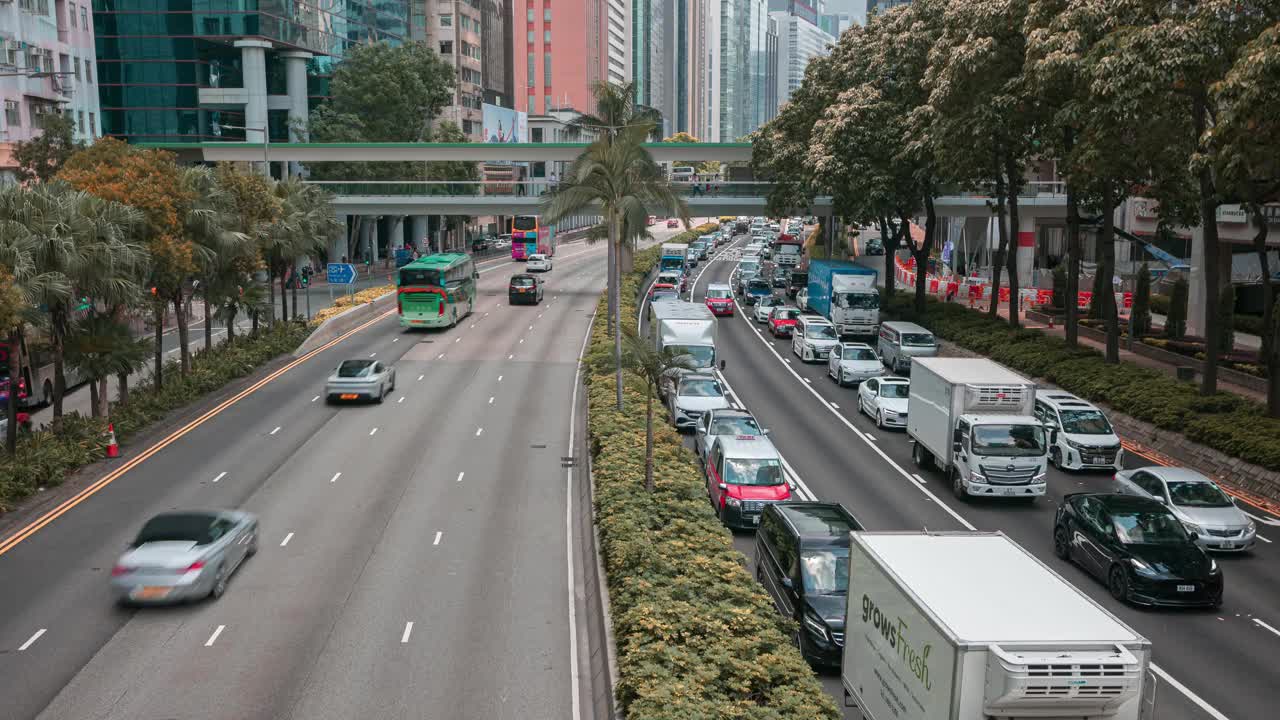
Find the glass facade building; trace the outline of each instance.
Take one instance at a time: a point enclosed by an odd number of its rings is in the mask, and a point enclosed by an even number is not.
[[[766,67],[767,57],[768,6],[765,0],[720,0],[719,47],[719,139],[724,142],[739,141],[762,125],[767,115],[765,85],[768,74]]]
[[[93,0],[93,15],[100,84],[103,133],[133,142],[186,142],[246,138],[246,131],[226,126],[250,127],[249,140],[258,140],[265,120],[272,142],[289,140],[291,120],[328,95],[328,81],[334,66],[352,45],[374,41],[403,42],[409,38],[409,0],[310,0],[306,3],[289,0]]]

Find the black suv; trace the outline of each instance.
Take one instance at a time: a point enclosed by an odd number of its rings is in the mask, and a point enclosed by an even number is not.
[[[765,505],[756,536],[756,576],[773,599],[779,612],[795,620],[798,626],[795,639],[804,657],[814,666],[839,667],[843,648],[848,584],[850,532],[862,530],[862,525],[841,504],[820,502],[789,502]]]
[[[513,305],[522,303],[537,305],[543,300],[544,289],[541,279],[536,276],[526,273],[512,275],[509,286],[509,304]]]
[[[792,270],[790,274],[787,287],[787,295],[792,298],[796,297],[799,290],[807,288],[808,279],[808,275],[806,271],[798,271]]]
[[[1055,554],[1061,559],[1073,562],[1104,582],[1115,599],[1140,605],[1219,607],[1223,596],[1223,575],[1217,564],[1165,505],[1153,499],[1116,494],[1066,494],[1056,513],[1053,538]]]

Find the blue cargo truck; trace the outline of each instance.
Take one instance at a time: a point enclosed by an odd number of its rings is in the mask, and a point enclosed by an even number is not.
[[[807,292],[809,308],[829,320],[840,335],[874,336],[878,333],[879,317],[879,295],[876,283],[877,272],[847,261],[833,260],[814,260],[809,263]]]

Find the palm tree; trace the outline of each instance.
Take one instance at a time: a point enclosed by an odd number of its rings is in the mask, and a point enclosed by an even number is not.
[[[68,339],[66,346],[66,362],[89,380],[92,417],[108,417],[110,405],[106,391],[106,379],[112,375],[127,376],[144,366],[147,358],[146,341],[134,338],[127,325],[108,313],[94,313],[79,324],[75,335]]]
[[[595,233],[608,236],[609,260],[608,287],[610,323],[615,345],[616,385],[617,409],[622,410],[622,350],[620,313],[620,270],[616,259],[618,246],[644,232],[651,209],[663,211],[655,214],[687,214],[687,205],[671,188],[657,165],[641,143],[650,130],[648,125],[625,128],[608,142],[596,140],[574,162],[565,183],[543,201],[542,214],[550,224],[598,205],[605,220]]]
[[[263,237],[262,251],[267,264],[270,278],[279,277],[283,320],[288,320],[289,316],[286,294],[286,282],[289,276],[289,269],[300,257],[318,254],[326,248],[329,237],[341,227],[331,208],[331,196],[316,186],[307,184],[294,177],[276,184],[275,191],[282,208],[280,216],[269,225]]]
[[[646,434],[645,457],[645,490],[651,494],[654,490],[653,463],[653,403],[656,392],[660,387],[664,379],[681,370],[690,370],[696,367],[692,359],[687,355],[680,355],[668,348],[661,351],[656,350],[629,327],[625,334],[625,352],[622,361],[626,368],[639,376],[646,383]]]

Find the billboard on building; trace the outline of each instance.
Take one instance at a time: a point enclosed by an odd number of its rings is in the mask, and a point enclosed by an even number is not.
[[[482,105],[483,138],[485,142],[504,143],[521,143],[528,142],[528,120],[527,113],[512,109],[486,103]]]

